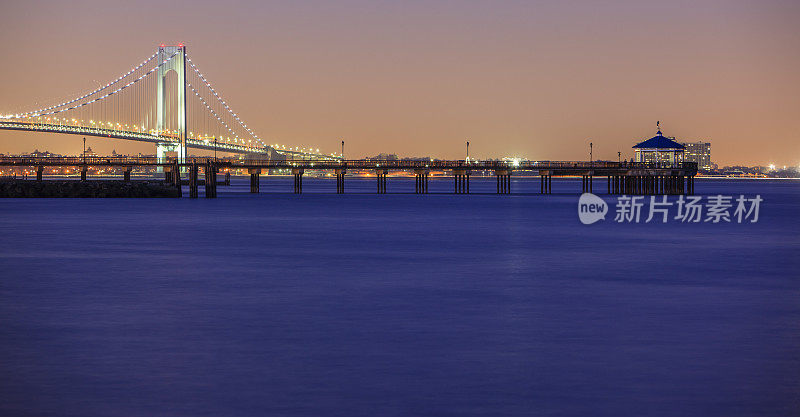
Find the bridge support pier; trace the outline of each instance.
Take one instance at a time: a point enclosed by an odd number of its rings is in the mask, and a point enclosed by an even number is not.
[[[377,183],[377,194],[385,194],[386,190],[388,170],[386,169],[376,169]]]
[[[217,198],[217,183],[216,178],[217,168],[212,161],[207,161],[205,168],[205,198]]]
[[[346,172],[346,170],[344,169],[336,169],[335,171],[337,179],[337,194],[343,194],[344,192],[344,180]]]
[[[511,170],[497,170],[495,171],[497,182],[497,194],[510,194],[511,190]]]
[[[230,186],[231,180],[231,176],[229,171],[226,171],[225,176],[224,185],[226,186]]]
[[[167,152],[176,152],[178,157],[176,158],[182,163],[185,161],[181,160],[181,155],[185,155],[185,150],[182,148],[180,143],[156,143],[156,160],[158,164],[166,164],[167,162]],[[155,172],[160,173],[164,172],[163,165],[158,165]]]
[[[415,187],[415,194],[427,194],[428,192],[429,170],[425,169],[415,169],[416,182]]]
[[[42,166],[38,166],[37,169],[37,175],[36,180],[40,182],[43,180],[43,173],[44,167]]]
[[[304,171],[303,169],[299,168],[293,168],[292,171],[294,178],[294,193],[297,194],[301,194],[302,192],[302,179]]]
[[[88,168],[85,164],[80,167],[81,171],[81,181],[86,181],[87,179],[87,174]]]
[[[124,166],[123,169],[123,181],[126,182],[130,182],[131,180],[131,176],[132,166]]]
[[[261,169],[255,168],[251,168],[247,170],[250,175],[250,193],[259,193],[260,189],[260,177]]]

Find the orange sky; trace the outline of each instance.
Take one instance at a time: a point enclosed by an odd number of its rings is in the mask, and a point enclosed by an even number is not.
[[[384,152],[450,158],[464,157],[464,141],[470,139],[473,157],[517,156],[545,160],[588,159],[588,142],[594,142],[595,158],[616,160],[617,151],[630,158],[633,143],[654,135],[656,120],[661,120],[664,133],[682,139],[712,141],[712,159],[721,165],[744,164],[800,165],[800,2],[794,1],[486,1],[301,1],[160,2],[148,1],[7,1],[0,5],[0,114],[30,110],[71,97],[111,80],[153,53],[159,43],[186,43],[193,59],[235,109],[267,142],[317,147],[326,152],[338,151],[339,137],[346,139],[349,158]],[[60,153],[80,152],[81,137],[0,131],[0,152],[15,153],[44,149]],[[153,144],[91,138],[86,141],[99,152],[154,153]]]

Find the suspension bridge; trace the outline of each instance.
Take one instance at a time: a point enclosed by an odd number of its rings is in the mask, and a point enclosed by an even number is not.
[[[210,150],[249,155],[270,160],[291,157],[327,160],[335,159],[335,155],[323,155],[316,150],[297,147],[288,149],[284,146],[265,143],[228,104],[187,54],[186,44],[167,45],[161,44],[156,52],[122,75],[100,87],[74,98],[46,107],[14,114],[0,115],[0,129],[89,136],[155,143],[157,160],[164,162],[166,154],[176,154],[179,163],[186,163],[188,149]]]

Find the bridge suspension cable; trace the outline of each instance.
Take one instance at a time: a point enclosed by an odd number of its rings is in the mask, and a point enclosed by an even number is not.
[[[66,106],[84,99],[107,89],[117,84],[121,81],[140,69],[156,57],[157,53],[155,53],[146,59],[141,63],[113,81],[108,83],[105,85],[90,92],[68,101],[63,102],[59,104],[36,110],[22,113],[15,114],[15,117],[37,116],[54,109]]]
[[[217,100],[228,112],[239,125],[255,140],[265,146],[267,146],[258,135],[241,120],[237,113],[234,112],[227,103],[213,87],[207,79],[199,70],[196,65],[192,62],[191,58],[187,56],[187,62],[203,83]],[[200,96],[193,87],[193,90],[198,97]],[[226,123],[226,127],[230,130]]]
[[[92,100],[70,107],[63,109],[40,113],[32,114],[33,117],[51,115],[77,109],[90,104],[101,101],[137,83],[157,70],[171,60],[176,54],[173,55],[157,65],[141,76],[129,82],[121,87],[102,96],[95,98]],[[98,89],[95,93],[102,91]],[[79,101],[75,99],[72,103]],[[86,98],[92,94],[83,97]],[[61,106],[51,107],[56,108]]]

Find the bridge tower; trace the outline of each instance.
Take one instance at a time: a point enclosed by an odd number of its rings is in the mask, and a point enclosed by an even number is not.
[[[159,161],[163,163],[165,152],[177,151],[179,163],[185,163],[187,154],[187,117],[186,112],[187,108],[186,81],[186,47],[183,43],[173,46],[161,44],[158,49],[157,57],[158,63],[166,63],[158,67],[156,84],[157,118],[156,130],[160,133],[166,129],[165,124],[167,117],[166,94],[166,77],[170,71],[174,71],[178,78],[177,84],[178,88],[177,95],[178,100],[177,111],[177,123],[180,142],[164,143],[157,144],[156,154]]]

